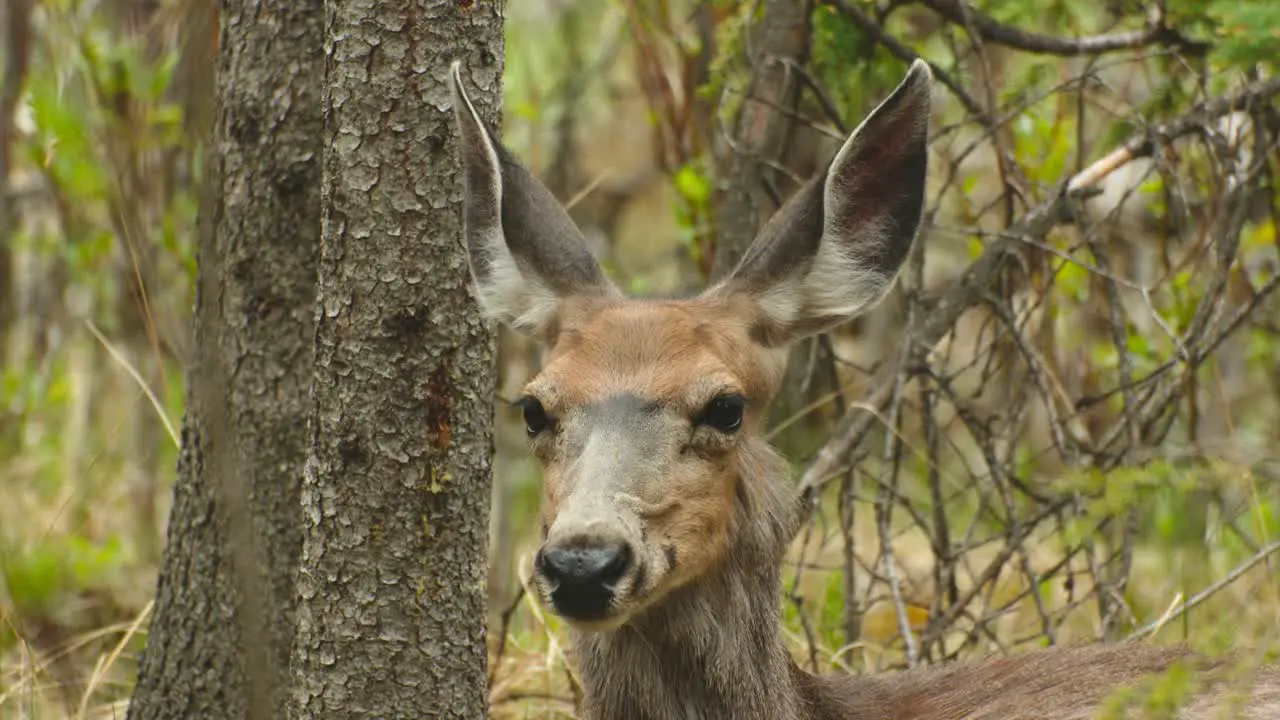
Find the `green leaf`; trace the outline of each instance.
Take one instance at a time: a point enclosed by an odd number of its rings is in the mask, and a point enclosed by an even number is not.
[[[711,190],[711,184],[708,178],[691,165],[686,164],[677,170],[673,179],[676,189],[685,200],[696,206],[704,206],[710,198]]]

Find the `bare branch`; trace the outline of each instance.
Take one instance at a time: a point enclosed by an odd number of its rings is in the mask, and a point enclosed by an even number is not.
[[[1170,47],[1191,55],[1199,56],[1207,53],[1211,46],[1207,43],[1189,39],[1176,30],[1165,25],[1162,18],[1157,18],[1142,30],[1072,38],[1037,34],[1004,24],[972,7],[966,0],[918,0],[951,23],[976,29],[983,40],[1032,53],[1067,56],[1090,55],[1155,46]]]
[[[1188,612],[1233,583],[1253,568],[1266,560],[1272,555],[1280,551],[1280,541],[1275,541],[1262,548],[1247,560],[1239,565],[1226,575],[1155,621],[1134,632],[1130,638],[1137,639],[1154,634],[1170,621]]]
[[[1172,121],[1136,133],[1120,147],[1109,153],[1073,177],[1067,187],[1072,190],[1095,186],[1113,172],[1137,158],[1150,156],[1158,146],[1200,131],[1207,122],[1237,110],[1245,109],[1259,102],[1280,94],[1280,76],[1253,82],[1226,96],[1221,96],[1200,104],[1190,112]]]
[[[931,350],[947,335],[964,312],[981,301],[1010,258],[1021,256],[1018,246],[1029,241],[1040,242],[1057,225],[1074,222],[1077,201],[1106,175],[1095,170],[1096,163],[1063,183],[1050,200],[1034,208],[1019,221],[1002,233],[1002,237],[987,244],[979,257],[956,282],[946,289],[923,299],[923,311],[919,325],[909,329],[907,341]],[[1152,154],[1159,142],[1167,142],[1193,133],[1206,122],[1280,93],[1280,77],[1249,84],[1238,91],[1203,103],[1187,114],[1132,137],[1120,150],[1128,154],[1125,162]],[[849,412],[843,417],[801,476],[798,489],[808,501],[837,473],[850,453],[873,426],[877,415],[867,412]],[[859,403],[851,404],[851,409],[873,408],[880,413],[890,401],[898,368],[891,366],[883,369],[869,385],[874,389]],[[829,0],[839,5],[849,5],[845,0]],[[1109,165],[1108,173],[1120,165]]]

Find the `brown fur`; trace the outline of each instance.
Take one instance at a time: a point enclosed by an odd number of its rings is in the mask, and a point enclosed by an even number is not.
[[[764,411],[779,387],[789,343],[858,316],[890,289],[914,240],[924,202],[931,75],[918,60],[900,86],[855,131],[827,167],[778,210],[731,275],[695,299],[629,301],[606,279],[562,207],[485,129],[462,87],[460,65],[451,72],[464,168],[467,248],[480,302],[487,315],[541,340],[550,352],[546,368],[525,389],[532,451],[544,464],[543,559],[574,557],[574,565],[541,566],[534,579],[543,600],[555,611],[558,592],[571,628],[573,656],[584,685],[582,715],[589,720],[938,720],[956,718],[1067,720],[1088,717],[1109,692],[1188,658],[1186,651],[1137,645],[1047,651],[1010,659],[881,677],[815,677],[796,667],[779,629],[782,556],[796,530],[797,506],[784,463],[760,436]],[[1280,718],[1280,674],[1271,669],[1256,684],[1251,719]],[[746,400],[740,426],[705,421],[716,402]],[[1201,699],[1181,716],[1207,719],[1211,701]]]
[[[687,499],[650,529],[651,534],[673,538],[682,561],[699,568],[698,574],[634,611],[627,624],[608,633],[573,632],[573,653],[585,685],[585,719],[756,718],[763,720],[936,720],[968,718],[1062,720],[1093,717],[1100,702],[1118,688],[1193,658],[1183,649],[1134,644],[1049,650],[986,662],[881,677],[813,676],[795,666],[779,630],[780,567],[785,547],[794,533],[795,506],[784,463],[759,437],[759,407],[723,464],[728,474],[675,480],[663,492]],[[624,302],[568,319],[545,371],[528,386],[535,392],[553,388],[559,413],[606,398],[621,389],[681,407],[696,408],[707,377],[723,378],[763,400],[772,396],[779,380],[779,361],[773,353],[743,339],[745,322],[730,305],[700,299],[688,301]],[[1256,686],[1253,713],[1220,717],[1280,718],[1280,675],[1269,669]],[[554,497],[558,463],[554,454],[547,457],[548,516],[555,516]],[[1185,709],[1183,718],[1216,718],[1208,699]],[[735,482],[735,493],[697,493],[696,487],[717,487]],[[728,518],[726,522],[687,522],[688,515]]]
[[[578,408],[600,405],[619,395],[631,395],[667,408],[672,416],[689,417],[719,393],[740,392],[749,402],[743,430],[759,428],[766,404],[780,382],[785,356],[750,343],[749,323],[732,300],[700,299],[687,301],[588,302],[565,310],[545,369],[525,387],[524,395],[538,398],[549,415],[569,424]],[[647,579],[656,584],[640,601],[647,606],[659,601],[664,594],[704,572],[727,552],[734,505],[740,493],[749,498],[756,490],[741,483],[742,463],[761,461],[733,452],[733,444],[704,432],[685,444],[680,459],[664,466],[657,482],[635,485],[627,493],[638,522],[643,522],[644,545],[649,546]],[[582,465],[564,434],[534,439],[533,451],[544,464],[543,522],[550,529],[561,517],[561,505],[570,493],[570,478]]]

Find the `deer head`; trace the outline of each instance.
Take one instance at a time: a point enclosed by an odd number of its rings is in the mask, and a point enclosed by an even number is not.
[[[532,452],[543,465],[542,544],[535,561],[535,581],[544,602],[577,629],[603,631],[619,627],[724,561],[742,526],[764,510],[766,489],[756,485],[771,455],[760,433],[764,412],[781,382],[788,344],[853,318],[878,303],[892,285],[911,246],[923,213],[931,75],[925,63],[917,61],[897,89],[853,132],[823,172],[806,184],[772,217],[732,274],[694,298],[672,300],[628,299],[606,278],[571,219],[551,193],[486,130],[463,86],[459,63],[450,71],[464,172],[466,246],[480,304],[486,316],[538,339],[548,352],[544,369],[525,387],[520,400]]]

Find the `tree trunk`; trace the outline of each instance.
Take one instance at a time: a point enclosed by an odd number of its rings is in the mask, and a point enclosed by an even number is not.
[[[0,34],[4,48],[0,62],[3,71],[0,75],[0,363],[8,362],[7,347],[8,332],[16,316],[12,243],[19,227],[19,215],[15,199],[11,197],[10,178],[16,141],[16,114],[25,81],[31,48],[31,36],[30,21],[32,0],[11,0],[6,7],[0,10]]]
[[[299,718],[486,718],[485,629],[487,519],[491,473],[494,339],[473,298],[461,236],[461,183],[447,74],[451,60],[462,59],[489,121],[497,119],[503,56],[501,3],[483,1],[425,0],[373,3],[366,0],[330,0],[326,5],[324,208],[316,339],[312,452],[303,486],[304,542],[300,572],[293,691]]]
[[[781,108],[793,108],[798,101],[800,85],[795,73],[785,62],[792,62],[802,66],[808,57],[812,0],[764,0],[761,18],[748,30],[753,40],[747,44],[755,56],[749,58],[751,77],[750,85],[736,122],[736,138],[729,151],[731,155],[717,194],[714,223],[716,240],[712,271],[712,280],[721,278],[734,268],[756,235],[761,216],[760,199],[768,162],[781,155],[794,122]]]
[[[309,436],[304,427],[312,369],[316,263],[319,245],[323,48],[321,0],[223,1],[216,85],[217,105],[202,205],[194,334],[195,355],[190,364],[181,456],[152,623],[128,717],[132,720],[168,718],[279,718],[287,711],[288,666],[293,635],[294,581],[301,542],[298,490]]]

